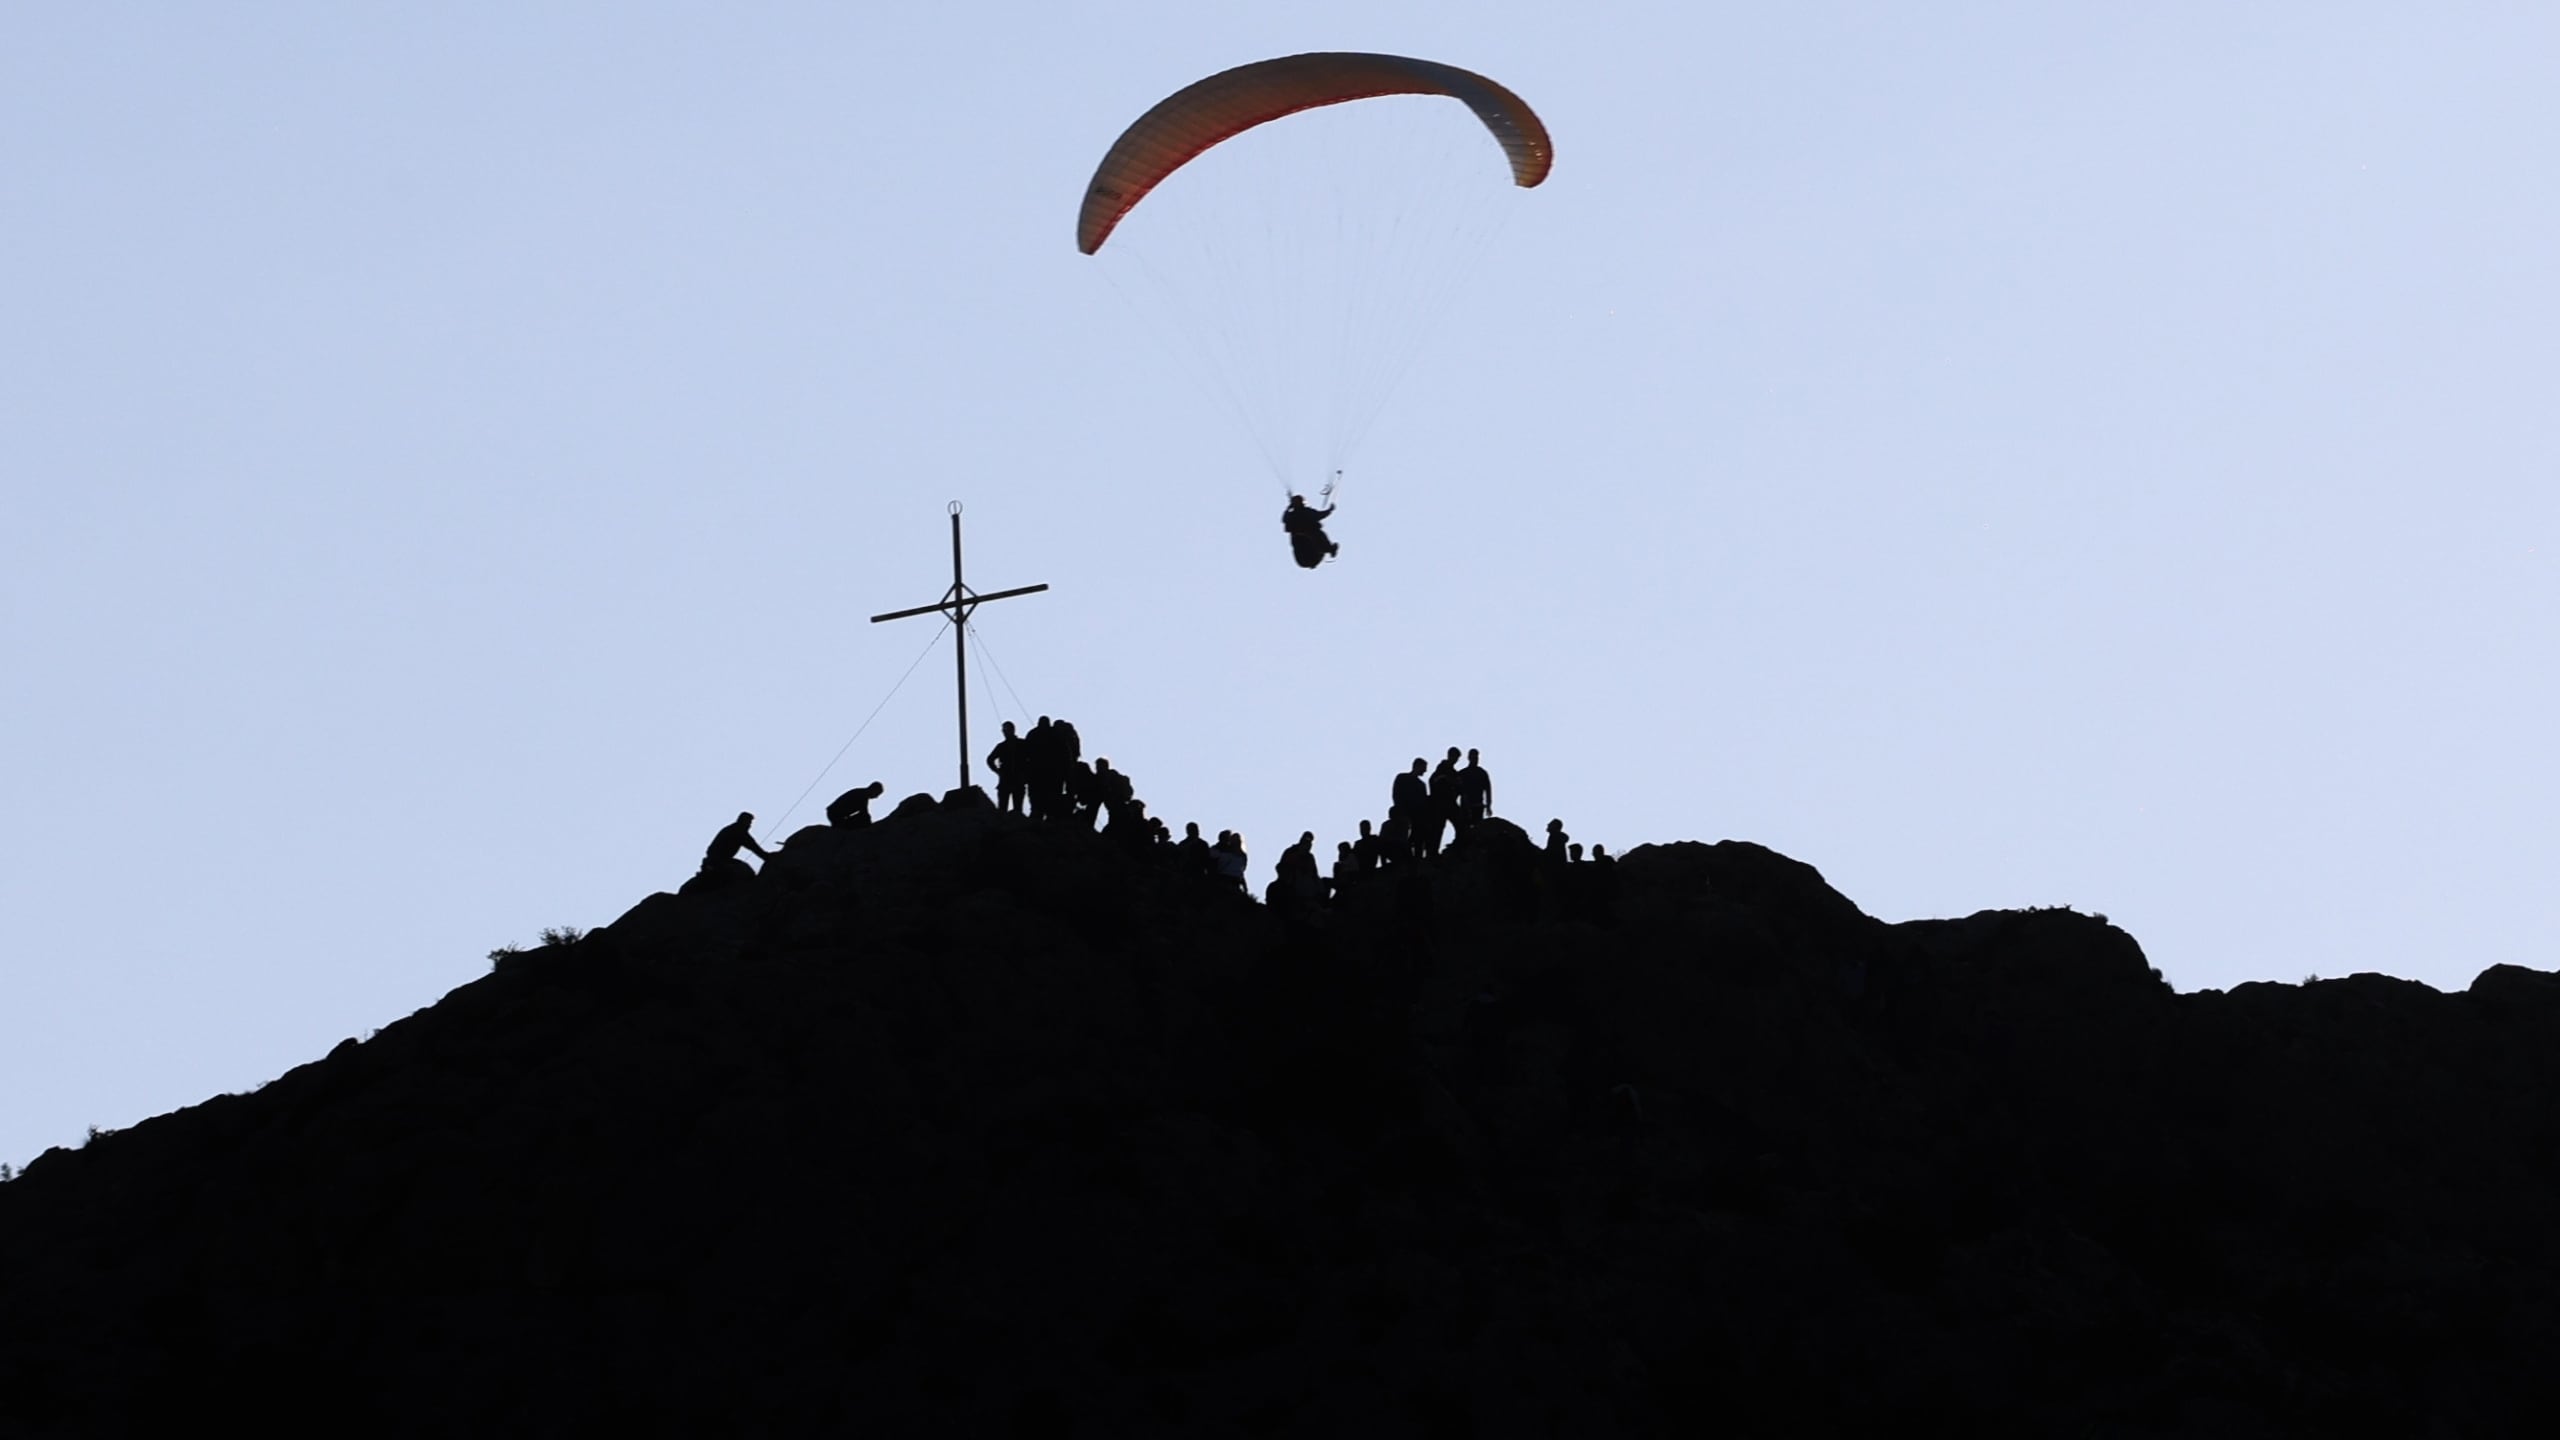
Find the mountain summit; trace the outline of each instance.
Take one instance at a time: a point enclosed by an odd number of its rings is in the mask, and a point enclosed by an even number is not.
[[[2178,995],[2103,917],[2047,909],[1888,925],[1865,915],[1808,866],[1749,843],[1645,845],[1611,865],[1555,865],[1514,826],[1486,820],[1451,853],[1275,904],[1078,827],[1005,815],[968,790],[910,800],[873,826],[801,831],[756,875],[721,867],[575,941],[510,955],[438,1003],[271,1082],[45,1155],[0,1190],[0,1435],[171,1434],[227,1417],[377,1434],[808,1433],[1131,1436],[2004,1433],[2102,1436],[2518,1433],[2560,1411],[2554,1080],[2560,1077],[2560,977],[2501,966],[2459,996],[2380,976]]]

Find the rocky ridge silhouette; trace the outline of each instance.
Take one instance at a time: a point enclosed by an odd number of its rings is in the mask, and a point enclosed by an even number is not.
[[[1802,864],[1747,842],[1640,846],[1618,861],[1614,903],[1595,920],[1561,903],[1526,834],[1494,820],[1436,863],[1376,876],[1319,913],[1258,904],[1081,832],[1004,815],[968,791],[911,799],[872,827],[797,833],[760,877],[717,871],[572,943],[514,954],[437,1004],[272,1081],[41,1157],[0,1192],[0,1435],[167,1433],[231,1416],[385,1434],[854,1431],[964,1435],[1784,1435],[1934,1430],[2098,1436],[2529,1433],[2555,1412],[2554,1125],[2560,977],[2501,966],[2457,996],[2382,976],[2176,995],[2122,930],[2064,909],[1885,925]]]

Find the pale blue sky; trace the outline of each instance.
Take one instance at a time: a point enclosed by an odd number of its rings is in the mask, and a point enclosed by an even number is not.
[[[1260,876],[1301,828],[1342,839],[1412,756],[1481,746],[1505,814],[1607,844],[1744,837],[1800,857],[1885,919],[2066,903],[2110,914],[2182,988],[2377,969],[2457,989],[2488,964],[2560,965],[2551,640],[2560,609],[2557,12],[2535,5],[1421,5],[45,6],[0,21],[0,649],[8,815],[0,887],[0,1161],[266,1079],[484,974],[490,947],[612,917],[689,873],[710,833],[743,807],[776,819],[915,658],[933,623],[863,624],[947,584],[946,500],[966,501],[974,583],[1055,587],[984,611],[979,633],[1024,704],[1070,717],[1168,819],[1245,832]],[[1146,104],[1211,70],[1310,48],[1422,54],[1494,75],[1538,107],[1556,136],[1554,179],[1516,201],[1353,462],[1337,564],[1311,576],[1288,565],[1263,458],[1071,230],[1092,164]],[[812,799],[876,777],[896,796],[952,782],[946,640]]]

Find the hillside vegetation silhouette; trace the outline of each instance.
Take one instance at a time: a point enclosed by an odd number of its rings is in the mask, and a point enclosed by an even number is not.
[[[1129,1436],[1996,1433],[2134,1436],[2525,1433],[2559,1409],[2554,1214],[2560,978],[2500,966],[2458,996],[2379,976],[2176,995],[2121,929],[2064,908],[1886,925],[1803,864],[1747,842],[1647,844],[1603,863],[1476,812],[1459,840],[1307,882],[1314,849],[1260,902],[1158,823],[1084,816],[1062,781],[1003,808],[974,788],[795,833],[755,872],[733,855],[588,934],[563,929],[432,1006],[268,1083],[42,1156],[0,1191],[0,1435],[173,1434],[231,1417],[373,1434],[836,1433]]]

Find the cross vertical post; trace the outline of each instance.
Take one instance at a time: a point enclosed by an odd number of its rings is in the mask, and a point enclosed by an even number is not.
[[[971,783],[966,676],[966,634],[969,617],[980,603],[1045,591],[1050,587],[1045,583],[984,594],[973,592],[965,585],[962,554],[961,503],[955,500],[948,507],[951,523],[953,582],[941,600],[933,604],[879,614],[869,618],[874,623],[932,613],[944,614],[954,628],[955,642],[960,787],[966,789]]]
[[[955,662],[959,747],[960,787],[966,789],[970,784],[970,749],[968,735],[968,706],[966,688],[966,618],[963,614],[954,621]],[[961,519],[957,502],[953,502],[950,513],[954,579],[951,594],[956,597],[962,593],[962,560]]]

